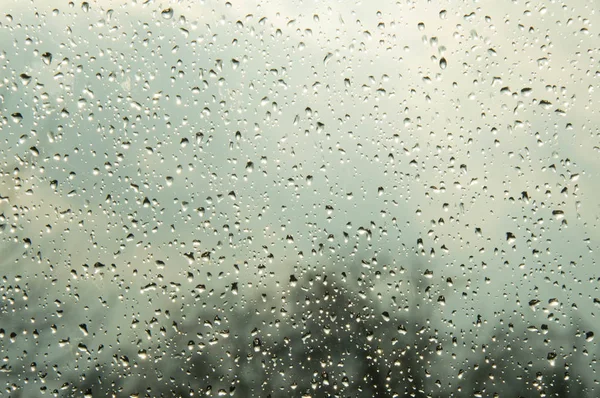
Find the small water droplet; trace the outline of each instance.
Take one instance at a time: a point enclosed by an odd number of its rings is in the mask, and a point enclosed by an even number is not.
[[[24,73],[23,72],[20,76],[22,85],[27,85],[29,84],[31,80],[31,76]]]
[[[260,339],[256,338],[255,338],[253,342],[254,351],[256,352],[260,352],[261,350],[261,343]]]
[[[594,333],[590,331],[588,332],[586,332],[586,341],[589,342],[593,341],[594,337]]]
[[[172,8],[166,8],[168,9],[164,9],[161,13],[161,15],[163,18],[168,20],[172,18],[174,14],[174,12]]]
[[[14,122],[16,123],[20,123],[23,119],[23,117],[21,113],[14,113],[10,116],[12,116]]]
[[[46,52],[41,55],[43,61],[46,65],[50,65],[52,61],[52,54],[48,52]]]
[[[508,244],[513,244],[516,240],[516,236],[511,232],[507,232],[506,235],[506,239]]]

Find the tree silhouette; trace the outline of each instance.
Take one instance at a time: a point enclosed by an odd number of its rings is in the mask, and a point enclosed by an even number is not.
[[[415,274],[409,278],[417,298],[401,310],[385,303],[374,291],[365,288],[366,275],[355,287],[347,274],[309,272],[299,278],[292,277],[275,292],[249,292],[237,302],[228,300],[232,287],[208,300],[182,302],[181,307],[190,309],[183,318],[173,317],[168,320],[150,320],[146,325],[148,333],[159,335],[149,351],[144,351],[141,343],[124,344],[103,357],[95,347],[71,341],[78,354],[61,354],[50,347],[44,333],[53,328],[52,317],[48,316],[35,333],[9,311],[9,307],[22,313],[36,314],[48,304],[49,296],[28,294],[28,306],[11,304],[14,297],[4,294],[2,317],[5,335],[0,342],[11,361],[3,366],[4,374],[11,380],[4,389],[11,396],[30,396],[34,392],[19,382],[24,379],[39,390],[66,396],[89,394],[93,396],[187,396],[191,394],[282,397],[291,395],[332,396],[407,396],[422,397],[481,396],[550,397],[590,396],[592,390],[571,348],[582,350],[584,346],[578,343],[567,344],[551,331],[539,340],[520,318],[500,322],[489,340],[467,334],[463,337],[474,344],[462,348],[451,335],[443,332],[435,312],[435,294],[421,271],[415,268]],[[456,364],[448,348],[465,350],[465,362]],[[37,344],[23,338],[19,330],[39,335]],[[28,353],[20,356],[14,348],[20,342]],[[455,379],[458,368],[465,370],[462,379]],[[572,337],[576,332],[572,330],[563,332]]]

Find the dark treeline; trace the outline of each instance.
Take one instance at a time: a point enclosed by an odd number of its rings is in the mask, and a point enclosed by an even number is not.
[[[4,275],[1,288],[0,347],[3,353],[1,395],[15,397],[44,395],[61,396],[148,396],[245,396],[278,397],[294,396],[469,397],[473,396],[548,397],[591,397],[599,390],[591,371],[597,354],[591,332],[578,321],[567,327],[550,326],[520,316],[488,323],[487,328],[459,329],[442,320],[435,309],[440,305],[427,278],[411,276],[405,291],[387,301],[364,274],[354,281],[345,273],[319,273],[311,271],[263,292],[244,291],[234,283],[211,293],[210,288],[196,286],[194,300],[184,300],[177,311],[157,309],[154,317],[130,324],[147,338],[134,338],[124,329],[100,335],[98,323],[111,316],[111,303],[106,303],[105,312],[88,315],[86,324],[80,324],[82,308],[54,298],[53,281]],[[71,325],[73,338],[55,333],[59,322],[65,328]],[[14,253],[4,253],[4,271],[19,257]],[[77,339],[83,327],[85,338]]]

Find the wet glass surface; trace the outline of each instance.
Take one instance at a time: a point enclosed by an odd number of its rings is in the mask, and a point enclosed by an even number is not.
[[[594,2],[306,2],[110,1],[68,2],[11,0],[0,11],[0,352],[0,396],[114,397],[201,396],[278,397],[594,397],[599,395],[597,338],[600,278],[597,265],[600,180],[599,80],[600,16]]]

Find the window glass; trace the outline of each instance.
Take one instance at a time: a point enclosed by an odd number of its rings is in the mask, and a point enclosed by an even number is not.
[[[254,1],[8,1],[0,13],[0,396],[171,397],[175,396],[308,397],[392,396],[439,397],[599,397],[597,338],[600,278],[598,271],[600,138],[598,106],[600,18],[594,1],[428,2]]]

